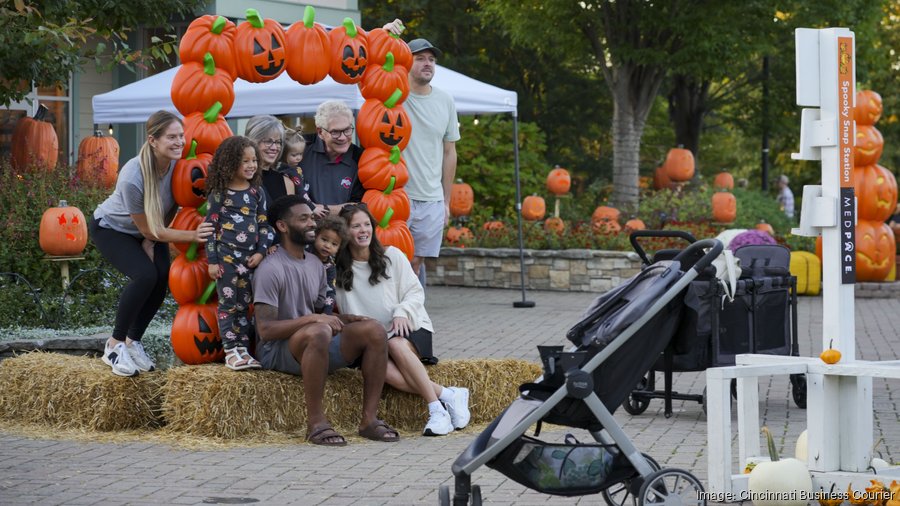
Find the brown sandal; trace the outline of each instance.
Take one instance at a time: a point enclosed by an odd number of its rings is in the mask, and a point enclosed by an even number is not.
[[[359,435],[370,440],[382,442],[396,442],[400,440],[399,432],[390,426],[384,421],[376,419],[373,423],[359,431]]]
[[[347,441],[342,435],[335,431],[331,425],[326,424],[314,430],[308,434],[306,440],[313,444],[325,446],[347,446]],[[339,441],[329,441],[329,439],[333,439],[339,437]]]

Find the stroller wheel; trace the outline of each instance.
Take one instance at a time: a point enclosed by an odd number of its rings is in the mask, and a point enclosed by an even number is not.
[[[471,506],[482,506],[482,501],[481,490],[479,485],[473,485],[471,489],[471,503],[470,501]]]
[[[802,409],[806,409],[807,405],[806,398],[807,397],[806,378],[805,374],[795,374],[790,376],[791,391],[794,402],[796,406]]]
[[[626,505],[637,506],[636,498],[639,490],[632,490],[641,483],[639,479],[633,479],[631,480],[624,480],[609,487],[601,492],[603,498],[607,505],[614,506],[624,506]],[[646,453],[641,453],[655,473],[660,467],[656,460]]]
[[[652,474],[642,485],[639,496],[639,505],[658,504],[673,505],[677,504],[686,505],[705,505],[706,501],[703,497],[704,488],[697,478],[689,472],[678,469],[669,468],[660,470]]]
[[[441,485],[439,488],[439,492],[438,496],[439,500],[439,506],[451,506],[450,491],[449,485]]]
[[[650,399],[643,396],[643,392],[648,390],[649,381],[647,376],[644,376],[638,383],[635,388],[622,405],[623,409],[628,413],[632,415],[639,415],[646,411],[649,406]],[[651,370],[648,374],[654,374]]]

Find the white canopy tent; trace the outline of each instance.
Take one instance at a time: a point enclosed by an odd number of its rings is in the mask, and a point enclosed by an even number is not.
[[[329,77],[313,85],[300,85],[284,73],[277,78],[266,83],[250,83],[241,79],[234,81],[235,102],[227,118],[249,117],[259,114],[288,115],[313,114],[320,103],[332,99],[344,100],[353,110],[358,110],[364,102],[357,86],[345,85],[335,82]],[[170,97],[171,83],[180,66],[103,94],[93,97],[93,122],[97,124],[140,123],[146,121],[152,113],[160,109],[175,110]],[[453,96],[459,114],[516,113],[517,94],[479,81],[439,65],[432,83]]]
[[[250,83],[239,78],[234,82],[235,101],[226,118],[242,118],[260,114],[285,115],[313,114],[320,103],[333,99],[343,100],[351,109],[359,110],[364,101],[357,86],[340,84],[327,77],[322,81],[313,85],[300,85],[284,73],[268,83]],[[520,257],[522,300],[513,303],[514,307],[534,307],[534,302],[526,301],[522,228],[518,141],[517,106],[517,94],[479,81],[444,67],[437,66],[432,84],[452,95],[459,114],[509,113],[513,116],[514,161],[516,192],[516,211],[518,219],[518,237]],[[179,66],[93,98],[93,123],[98,124],[143,123],[154,112],[161,109],[175,111],[170,95],[171,85]]]

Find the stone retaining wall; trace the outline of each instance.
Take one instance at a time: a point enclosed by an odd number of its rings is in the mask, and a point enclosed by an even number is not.
[[[527,289],[542,290],[577,291],[601,293],[618,286],[640,270],[640,261],[636,253],[625,252],[576,249],[559,251],[547,250],[524,250],[525,285]],[[502,288],[521,288],[521,271],[519,249],[457,248],[442,248],[439,259],[428,259],[426,263],[427,268],[428,284],[451,286]]]

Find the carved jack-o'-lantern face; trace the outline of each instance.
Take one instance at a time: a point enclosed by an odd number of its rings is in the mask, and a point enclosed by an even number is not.
[[[367,148],[376,147],[390,151],[395,145],[403,151],[409,142],[412,131],[410,120],[402,105],[396,104],[401,92],[397,90],[392,98],[383,103],[376,99],[368,99],[361,108],[357,120],[358,133],[361,144]]]
[[[252,59],[254,68],[260,75],[268,77],[278,75],[283,69],[285,62],[284,40],[277,37],[275,33],[266,34],[263,33],[253,39],[253,54]],[[270,40],[265,41],[267,35]]]
[[[218,361],[224,359],[224,352],[218,332],[218,326],[216,316],[216,304],[185,304],[180,307],[173,322],[171,334],[172,348],[177,357],[186,364],[199,364]]]
[[[896,246],[892,231],[888,225],[879,221],[859,220],[856,229],[856,281],[883,281],[888,275],[895,260]]]
[[[238,77],[250,82],[266,82],[275,78],[283,72],[286,63],[285,40],[285,33],[280,24],[271,19],[263,20],[255,9],[246,9],[247,21],[238,25],[234,43],[235,64]]]
[[[205,185],[207,174],[207,168],[212,159],[209,153],[195,154],[196,144],[192,143],[191,150],[186,158],[177,162],[172,177],[172,190],[175,201],[181,207],[199,207],[205,200]]]
[[[42,250],[49,255],[58,256],[67,256],[80,255],[86,246],[88,235],[86,221],[82,212],[76,207],[67,205],[65,201],[61,201],[59,206],[50,208],[43,214],[39,229],[39,243]]]

